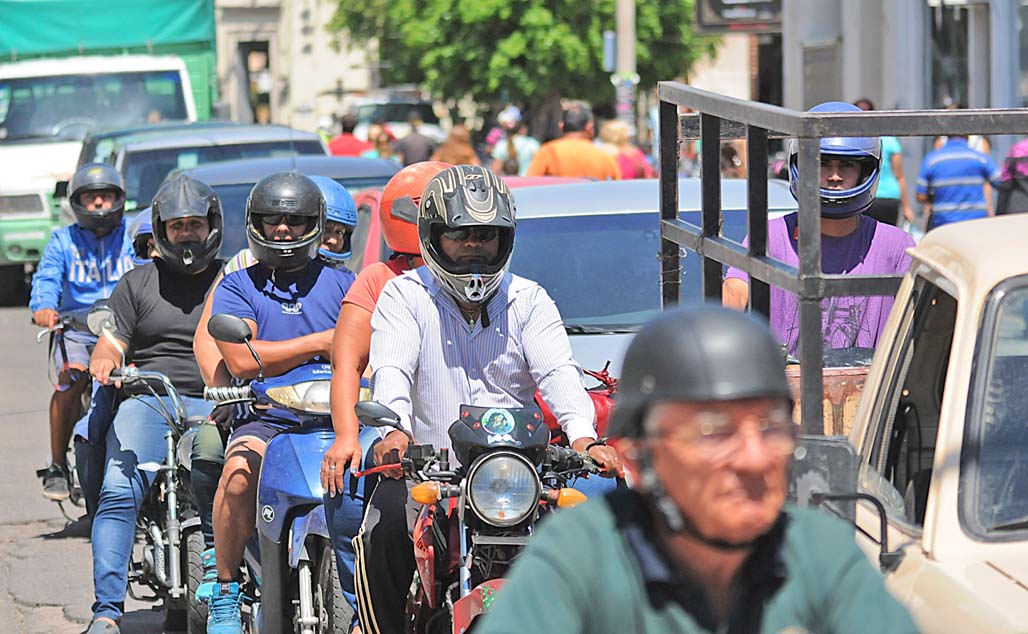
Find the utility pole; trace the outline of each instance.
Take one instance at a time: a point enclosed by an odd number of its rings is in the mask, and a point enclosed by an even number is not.
[[[639,79],[636,69],[636,53],[635,0],[616,0],[616,65],[611,80],[615,88],[615,105],[617,117],[629,125],[630,135],[633,139],[636,135],[636,91]]]

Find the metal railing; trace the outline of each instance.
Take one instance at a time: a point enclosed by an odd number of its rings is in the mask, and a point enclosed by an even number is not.
[[[823,376],[822,299],[832,297],[896,294],[902,275],[840,275],[821,272],[821,225],[819,183],[820,139],[825,137],[920,136],[1028,133],[1028,109],[1009,109],[902,111],[878,111],[855,113],[807,113],[704,91],[676,82],[659,82],[661,251],[661,291],[664,308],[678,303],[681,283],[680,248],[694,250],[702,259],[702,286],[705,299],[721,301],[723,265],[736,267],[750,275],[749,306],[769,317],[771,284],[796,295],[799,305],[800,414],[804,434],[823,434]],[[798,269],[767,256],[767,221],[768,139],[795,138],[798,145]],[[747,142],[748,247],[721,236],[720,140],[742,138]],[[700,138],[702,226],[679,220],[678,180],[679,142],[687,138]],[[688,108],[698,114],[679,116],[679,106]]]

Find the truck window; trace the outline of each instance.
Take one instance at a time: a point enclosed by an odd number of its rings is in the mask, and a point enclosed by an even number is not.
[[[1028,279],[1018,278],[993,292],[979,338],[978,365],[973,375],[969,397],[969,414],[961,456],[960,502],[962,522],[975,534],[994,539],[1010,538],[1012,534],[1028,529],[1028,358]]]
[[[22,139],[68,137],[82,138],[92,129],[153,123],[164,120],[186,120],[187,114],[180,73],[173,70],[12,78],[0,80],[0,143]]]
[[[862,488],[879,496],[885,504],[891,516],[914,527],[922,526],[931,478],[944,387],[951,348],[957,305],[956,298],[921,277],[916,283],[908,305],[903,307],[904,316],[884,378],[884,386],[872,411],[875,431],[870,455],[866,457],[861,478]]]

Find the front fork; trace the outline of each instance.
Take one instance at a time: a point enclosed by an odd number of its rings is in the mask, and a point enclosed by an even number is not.
[[[180,599],[185,593],[181,578],[181,561],[180,554],[181,528],[178,513],[177,491],[176,442],[171,431],[165,434],[167,449],[166,462],[164,466],[164,474],[166,490],[166,529],[168,538],[167,547],[168,578],[169,594],[173,599]]]
[[[295,622],[299,625],[300,634],[315,634],[315,627],[320,624],[320,615],[316,615],[314,611],[312,562],[307,558],[302,558],[298,563],[298,609]]]

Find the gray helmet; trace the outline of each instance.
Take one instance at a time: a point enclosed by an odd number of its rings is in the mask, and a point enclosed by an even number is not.
[[[151,204],[151,222],[155,245],[162,261],[180,272],[192,274],[205,270],[217,256],[223,240],[223,213],[219,197],[213,189],[205,183],[184,174],[178,174],[163,184],[154,197]],[[190,241],[173,244],[169,239],[166,226],[168,221],[187,217],[207,217],[210,232],[204,242]]]
[[[479,166],[458,165],[446,169],[432,178],[426,186],[420,202],[417,225],[421,253],[429,269],[447,291],[460,301],[477,303],[487,301],[499,285],[507,270],[513,246],[516,225],[514,200],[505,182],[492,172]],[[459,263],[451,260],[443,253],[438,241],[441,233],[452,229],[476,226],[497,227],[499,238],[499,252],[492,262]]]
[[[69,203],[79,225],[88,230],[111,229],[122,221],[126,196],[124,182],[120,173],[110,165],[95,163],[90,163],[79,169],[73,176],[69,184]],[[79,200],[81,193],[112,190],[117,197],[109,210],[88,211]]]
[[[252,189],[246,203],[246,229],[249,246],[253,254],[259,262],[274,269],[283,268],[293,268],[303,265],[316,257],[320,244],[325,222],[325,200],[318,186],[308,177],[294,170],[270,175],[260,180]],[[280,214],[308,217],[303,235],[299,239],[290,241],[276,241],[264,237],[261,216]]]
[[[767,324],[747,314],[710,304],[701,304],[667,311],[645,324],[632,341],[626,353],[611,421],[607,431],[611,437],[638,438],[643,435],[643,417],[649,406],[660,401],[725,401],[761,397],[779,397],[791,402],[792,395],[785,371],[785,358],[781,347],[768,329]]]

